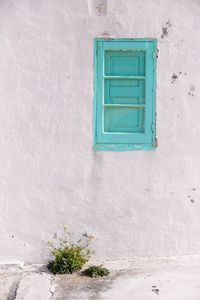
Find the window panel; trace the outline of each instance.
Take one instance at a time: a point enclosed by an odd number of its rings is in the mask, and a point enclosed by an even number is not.
[[[145,82],[142,78],[142,80],[134,79],[128,80],[130,79],[107,79],[109,80],[105,80],[105,93],[104,95],[105,103],[110,104],[144,104],[145,102]]]
[[[123,107],[105,107],[104,129],[105,132],[112,132],[125,133],[144,132],[144,110],[143,108]]]

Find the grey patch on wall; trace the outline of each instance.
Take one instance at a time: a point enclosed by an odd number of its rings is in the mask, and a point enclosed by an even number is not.
[[[107,16],[107,0],[88,0],[88,4],[89,10],[91,16]]]
[[[194,94],[195,86],[191,86],[189,91],[188,95],[193,96],[194,96]]]
[[[168,30],[172,25],[169,20],[168,20],[165,25],[165,26],[162,27],[162,30],[161,39],[163,39],[168,36]]]

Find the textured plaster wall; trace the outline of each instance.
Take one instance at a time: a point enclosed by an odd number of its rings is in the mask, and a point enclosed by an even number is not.
[[[11,261],[41,262],[47,259],[49,251],[41,241],[49,239],[51,233],[59,230],[64,223],[70,224],[71,230],[77,233],[85,231],[95,234],[98,238],[95,244],[96,258],[103,259],[131,258],[135,256],[152,256],[194,254],[199,253],[200,249],[200,78],[200,1],[196,0],[119,0],[110,0],[106,1],[76,0],[0,0],[0,7],[0,213],[0,262]],[[104,31],[115,37],[149,37],[158,38],[159,56],[157,70],[157,128],[158,148],[152,152],[125,152],[117,153],[107,152],[95,153],[92,149],[93,70],[93,38],[102,34]],[[103,8],[94,7],[93,3],[102,4]]]

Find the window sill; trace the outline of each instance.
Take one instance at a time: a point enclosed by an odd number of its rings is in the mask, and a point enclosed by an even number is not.
[[[115,152],[120,151],[135,151],[139,150],[150,151],[155,150],[157,146],[156,144],[95,144],[93,147],[94,151],[111,151]]]

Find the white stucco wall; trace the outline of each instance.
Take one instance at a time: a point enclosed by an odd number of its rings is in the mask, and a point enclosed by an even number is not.
[[[107,9],[102,14],[92,6],[91,0],[0,0],[0,179],[0,262],[19,260],[29,262],[41,262],[46,260],[49,251],[42,242],[65,223],[70,224],[71,230],[77,233],[87,231],[97,236],[96,247],[96,258],[103,259],[131,258],[135,256],[151,256],[195,254],[200,252],[200,133],[200,0],[119,0],[108,0]],[[105,31],[115,37],[149,37],[158,38],[159,56],[157,70],[157,128],[158,148],[152,152],[93,152],[92,147],[93,66],[93,38],[100,35]]]

